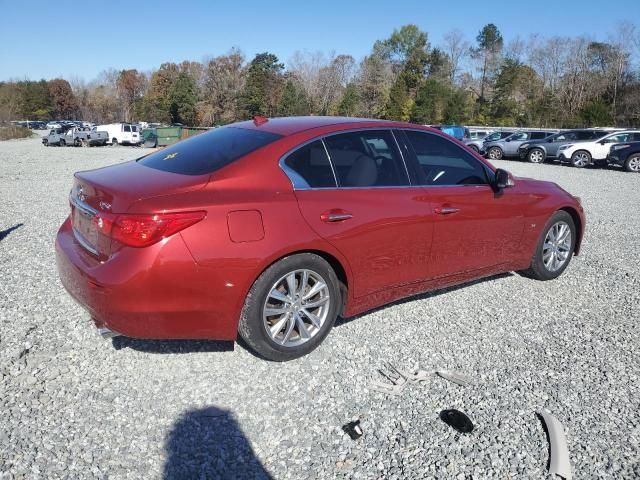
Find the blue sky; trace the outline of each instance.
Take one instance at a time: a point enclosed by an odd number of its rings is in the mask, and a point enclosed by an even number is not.
[[[385,1],[373,0],[357,2],[345,0],[295,1],[228,1],[222,2],[189,0],[155,1],[80,1],[0,0],[0,80],[30,78],[79,77],[90,80],[106,68],[149,70],[167,61],[198,60],[225,53],[233,46],[239,47],[249,59],[258,52],[269,51],[276,54],[284,62],[297,50],[350,53],[358,59],[367,54],[375,40],[385,38],[396,28],[408,23],[414,23],[427,32],[431,43],[436,45],[442,41],[443,34],[455,28],[462,29],[471,42],[485,23],[496,23],[507,42],[518,34],[525,39],[533,32],[544,36],[588,34],[597,39],[606,39],[606,32],[613,31],[620,20],[636,20],[640,29],[640,0],[582,1],[569,0],[503,1]]]

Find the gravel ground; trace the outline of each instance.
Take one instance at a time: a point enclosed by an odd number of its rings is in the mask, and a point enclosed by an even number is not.
[[[57,278],[52,239],[68,212],[67,196],[73,172],[132,159],[144,152],[135,148],[43,148],[37,139],[0,142],[0,478],[314,478],[547,478],[548,444],[536,411],[548,408],[565,426],[575,478],[631,478],[640,476],[640,369],[638,323],[640,316],[640,222],[638,212],[640,176],[617,171],[495,161],[518,175],[553,180],[583,199],[589,226],[581,253],[559,280],[543,283],[510,274],[401,302],[337,325],[322,346],[309,356],[283,365],[259,360],[241,346],[219,342],[165,342],[99,338],[85,313],[66,293]],[[406,369],[451,369],[475,377],[475,384],[464,388],[438,378],[408,387],[398,398],[371,391],[369,384],[384,360]],[[475,431],[459,437],[437,417],[440,411],[452,407],[466,412],[475,423]],[[341,431],[342,424],[360,418],[365,435],[355,442]]]

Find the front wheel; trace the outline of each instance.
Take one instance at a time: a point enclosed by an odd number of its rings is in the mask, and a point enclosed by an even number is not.
[[[303,356],[315,349],[324,339],[332,328],[338,314],[341,301],[339,281],[330,265],[320,256],[309,253],[302,253],[283,258],[265,270],[255,282],[247,296],[242,312],[239,327],[239,334],[248,345],[261,356],[272,361],[287,361]]]
[[[579,150],[574,153],[571,158],[571,162],[574,167],[579,168],[583,168],[590,164],[592,159],[590,153],[584,150]]]
[[[576,227],[572,217],[566,211],[560,210],[553,215],[546,224],[538,241],[529,269],[522,272],[525,276],[539,280],[549,280],[554,279],[563,273],[569,264],[575,248],[576,236]]]
[[[64,139],[60,139],[59,142],[59,146],[63,147],[66,146],[66,143]]]
[[[640,154],[634,154],[636,155],[632,155],[625,161],[624,166],[625,171],[629,172],[640,173]]]
[[[488,151],[488,157],[493,160],[498,160],[502,159],[503,155],[503,150],[499,147],[491,147]]]
[[[118,140],[114,137],[112,140],[112,146],[118,146]]]
[[[530,163],[543,163],[545,158],[543,150],[538,148],[535,148],[528,152],[527,158]]]

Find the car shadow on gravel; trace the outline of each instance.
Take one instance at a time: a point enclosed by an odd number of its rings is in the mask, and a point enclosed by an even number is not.
[[[0,241],[4,240],[9,234],[15,230],[16,230],[24,225],[23,223],[19,223],[9,228],[0,231]]]
[[[511,272],[507,272],[467,282],[457,285],[436,290],[431,291],[401,299],[396,301],[367,311],[354,317],[346,318],[338,317],[335,323],[335,326],[340,326],[349,323],[362,317],[370,314],[410,302],[431,298],[471,286],[504,278],[515,276],[515,273]]]
[[[187,411],[176,422],[167,436],[165,441],[166,461],[162,478],[171,480],[176,479],[238,479],[249,478],[262,480],[273,478],[257,458],[250,443],[238,425],[232,413],[214,406]]]
[[[115,350],[119,350],[127,348],[146,353],[159,354],[178,354],[201,353],[229,352],[234,350],[234,342],[230,341],[183,340],[146,340],[120,336],[112,338],[112,344]]]

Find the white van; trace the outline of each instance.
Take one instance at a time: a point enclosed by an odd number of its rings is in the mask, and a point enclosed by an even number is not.
[[[141,136],[137,125],[126,123],[115,123],[113,124],[101,125],[97,126],[97,130],[108,132],[109,137],[107,144],[115,145],[122,144],[127,144],[138,145],[141,141]]]

